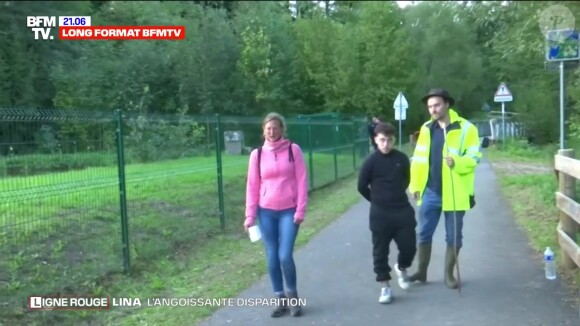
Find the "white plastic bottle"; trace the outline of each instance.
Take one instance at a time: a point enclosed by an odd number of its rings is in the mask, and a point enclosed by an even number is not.
[[[546,279],[551,280],[552,280],[556,279],[557,275],[556,274],[556,267],[555,263],[554,254],[550,247],[547,247],[544,253],[545,271],[545,275]]]

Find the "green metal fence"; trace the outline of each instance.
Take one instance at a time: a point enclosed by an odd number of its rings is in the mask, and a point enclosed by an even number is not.
[[[26,109],[0,109],[0,301],[18,305],[30,294],[78,292],[105,274],[120,271],[146,271],[148,266],[162,259],[179,259],[180,255],[193,251],[214,235],[225,232],[240,234],[243,219],[248,153],[261,144],[261,117],[146,115],[124,112],[91,112]],[[310,190],[319,188],[353,173],[370,151],[365,118],[344,120],[338,117],[327,119],[301,117],[288,118],[289,138],[302,147],[309,170]]]

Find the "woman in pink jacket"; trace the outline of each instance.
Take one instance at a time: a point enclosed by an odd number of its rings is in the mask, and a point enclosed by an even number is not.
[[[263,121],[263,135],[265,139],[263,146],[252,151],[249,161],[247,183],[245,220],[244,225],[246,230],[258,220],[267,258],[268,270],[274,293],[280,299],[279,304],[272,313],[271,317],[280,317],[290,310],[291,315],[296,316],[300,315],[302,308],[298,305],[293,305],[299,300],[287,300],[298,299],[296,275],[296,269],[293,257],[294,244],[301,223],[304,219],[308,198],[307,172],[301,148],[286,138],[286,126],[284,118],[276,113],[269,113]],[[286,282],[286,294],[284,290],[283,277]]]

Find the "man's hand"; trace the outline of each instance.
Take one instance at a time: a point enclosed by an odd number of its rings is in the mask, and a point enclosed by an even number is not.
[[[420,196],[420,192],[418,191],[417,191],[413,193],[413,199],[416,201],[418,201]]]
[[[448,157],[445,158],[446,163],[450,168],[454,166],[454,162],[453,158],[448,156]]]

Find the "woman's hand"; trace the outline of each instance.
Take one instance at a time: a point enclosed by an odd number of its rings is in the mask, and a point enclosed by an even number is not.
[[[254,225],[254,218],[252,217],[246,217],[246,218],[243,225],[246,232],[247,232],[250,227]]]

